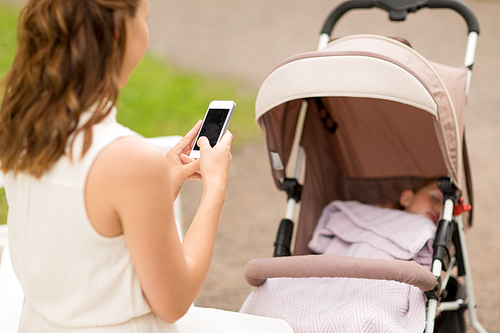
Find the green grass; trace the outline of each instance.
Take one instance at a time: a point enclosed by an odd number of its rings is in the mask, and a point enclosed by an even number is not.
[[[260,130],[254,121],[254,104],[255,94],[244,93],[237,79],[215,78],[205,75],[176,68],[148,53],[132,74],[126,87],[121,90],[117,105],[118,111],[118,121],[145,136],[149,137],[171,135],[184,135],[198,120],[202,118],[211,100],[220,99],[230,99],[236,101],[237,107],[229,128],[234,135],[233,147],[237,147],[247,142],[255,140],[261,136]],[[0,78],[4,76],[12,63],[16,47],[16,25],[19,8],[0,3]],[[0,189],[0,224],[4,223],[7,209],[4,191]]]
[[[118,121],[147,137],[167,135],[184,135],[197,121],[203,117],[210,101],[216,99],[221,100],[228,99],[236,101],[237,107],[229,128],[234,133],[236,146],[260,136],[260,131],[254,121],[254,96],[243,94],[238,82],[228,79],[214,79],[205,75],[178,69],[151,55],[146,55],[132,74],[128,84],[121,90],[118,105]]]
[[[6,73],[12,62],[14,55],[15,51],[16,39],[16,32],[17,16],[19,11],[17,8],[0,3],[0,78]]]
[[[0,78],[4,76],[11,64],[15,53],[16,37],[16,28],[17,16],[19,11],[17,8],[0,3]],[[5,192],[3,188],[0,188],[0,224],[5,224],[7,212],[7,204],[5,196]]]
[[[7,208],[8,208],[6,199],[5,194],[5,190],[2,188],[0,188],[0,224],[5,224],[6,222],[7,212]]]

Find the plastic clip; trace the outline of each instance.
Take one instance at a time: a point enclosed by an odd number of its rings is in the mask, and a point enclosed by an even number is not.
[[[462,196],[459,200],[459,204],[455,205],[453,211],[453,215],[456,216],[457,216],[463,213],[463,212],[467,212],[471,211],[472,207],[470,204],[464,204],[464,199]]]

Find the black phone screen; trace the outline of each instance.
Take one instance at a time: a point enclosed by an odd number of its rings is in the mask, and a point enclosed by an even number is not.
[[[229,112],[229,109],[209,109],[209,110],[206,116],[198,138],[203,136],[207,137],[212,147],[216,145],[218,138],[223,128],[224,124]],[[199,150],[199,146],[195,142],[194,150]]]

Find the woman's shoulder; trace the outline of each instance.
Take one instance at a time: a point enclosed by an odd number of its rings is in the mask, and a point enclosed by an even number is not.
[[[146,171],[152,171],[159,166],[166,167],[165,155],[162,150],[142,137],[132,136],[121,138],[112,143],[102,151],[99,158],[105,160],[107,165],[113,165],[117,167],[117,172],[130,171],[141,171],[142,174]]]
[[[96,229],[100,230],[99,225],[116,225],[117,216],[121,216],[123,212],[139,210],[150,202],[160,199],[164,202],[171,200],[171,183],[166,161],[163,152],[144,138],[136,137],[124,137],[115,141],[102,150],[95,160],[87,178],[85,194],[88,214]],[[121,227],[113,229],[112,235],[121,233]]]
[[[143,138],[136,136],[129,136],[120,138],[106,147],[98,156],[95,163],[101,165],[101,170],[109,176],[116,177],[141,177],[153,176],[159,172],[165,174],[166,163],[163,151]]]

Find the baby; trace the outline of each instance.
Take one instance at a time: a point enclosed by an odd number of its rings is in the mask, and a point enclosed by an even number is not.
[[[402,192],[399,199],[399,204],[401,208],[408,212],[425,216],[432,220],[436,225],[439,220],[441,211],[443,207],[443,195],[437,186],[437,180],[433,179],[425,182],[413,189],[408,189]]]

